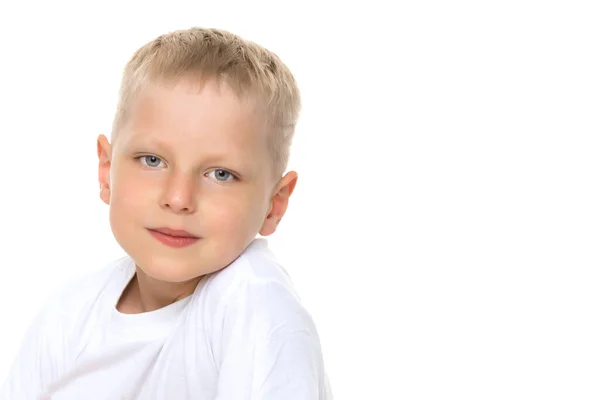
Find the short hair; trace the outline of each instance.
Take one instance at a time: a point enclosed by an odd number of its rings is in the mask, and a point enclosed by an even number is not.
[[[280,177],[287,167],[291,144],[300,110],[300,93],[294,77],[289,69],[276,54],[255,43],[224,30],[194,27],[186,30],[180,30],[162,35],[144,45],[136,51],[124,69],[119,94],[118,104],[112,128],[112,137],[115,138],[128,116],[128,107],[139,90],[148,83],[175,82],[184,77],[189,77],[206,79],[214,78],[229,85],[240,99],[245,96],[255,97],[259,102],[259,107],[266,112],[265,116],[269,133],[269,150],[273,159],[275,173]]]

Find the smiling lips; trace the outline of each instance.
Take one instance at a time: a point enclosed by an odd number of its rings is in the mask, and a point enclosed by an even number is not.
[[[176,248],[180,248],[189,246],[197,242],[200,238],[184,230],[176,230],[168,228],[158,228],[154,229],[148,229],[149,233],[156,239],[162,243],[168,246]]]

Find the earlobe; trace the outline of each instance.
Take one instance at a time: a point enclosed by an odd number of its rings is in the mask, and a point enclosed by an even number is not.
[[[100,135],[97,140],[97,152],[99,161],[98,170],[98,178],[100,186],[100,199],[107,204],[110,204],[110,177],[111,155],[111,146],[105,135]]]

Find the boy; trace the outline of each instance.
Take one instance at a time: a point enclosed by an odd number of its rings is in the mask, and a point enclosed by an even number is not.
[[[30,329],[0,396],[2,400],[54,399],[278,399],[329,399],[329,395],[318,336],[311,318],[300,303],[287,276],[271,254],[264,239],[254,237],[272,235],[284,215],[297,180],[295,171],[283,175],[300,104],[299,93],[291,72],[272,52],[222,30],[196,28],[163,35],[139,49],[125,68],[110,144],[103,134],[98,139],[100,198],[109,205],[111,231],[128,256],[59,293],[47,306]]]

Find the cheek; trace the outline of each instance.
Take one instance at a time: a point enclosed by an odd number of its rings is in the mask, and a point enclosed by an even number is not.
[[[217,201],[211,201],[206,203],[201,215],[205,218],[210,218],[211,224],[214,228],[228,235],[246,235],[259,230],[264,219],[264,213],[263,206],[257,199],[252,196],[237,195],[239,196],[230,196],[226,199],[222,198]]]
[[[115,172],[115,178],[111,182],[111,205],[112,205],[119,209],[130,209],[139,207],[144,204],[147,204],[149,198],[151,186],[145,177],[137,175],[133,177],[134,173],[123,168]]]

